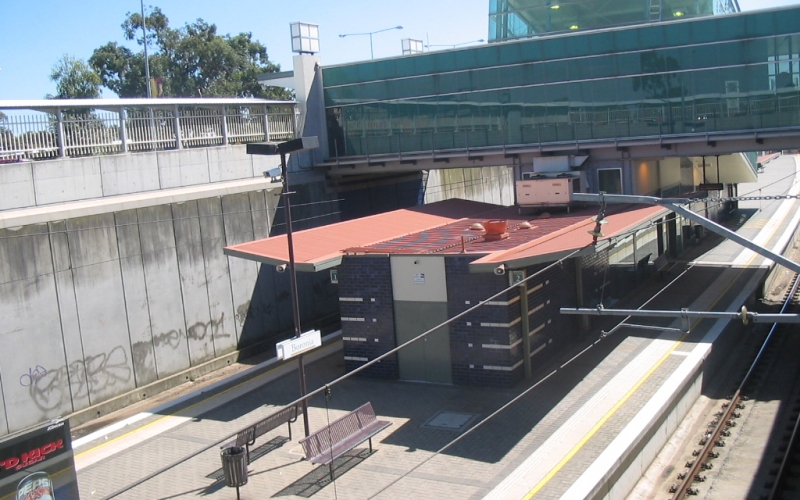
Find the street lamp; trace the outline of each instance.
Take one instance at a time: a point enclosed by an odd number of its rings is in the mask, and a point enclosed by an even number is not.
[[[437,47],[446,47],[455,48],[459,46],[465,45],[473,43],[482,43],[486,41],[483,39],[476,39],[478,40],[474,40],[460,43],[456,44],[441,44],[425,45],[426,48]]]
[[[142,23],[143,39],[144,51],[145,67],[146,89],[146,93],[148,98],[152,98],[152,93],[150,83],[150,75],[148,54],[147,45],[148,41],[147,38],[146,25],[145,12],[143,2],[143,0],[140,0]]]
[[[369,35],[370,39],[371,59],[374,59],[372,35],[383,32],[397,29],[398,30],[403,29],[403,25],[384,29],[371,32],[360,33],[340,34],[339,37],[342,38],[349,36]]]
[[[289,191],[288,173],[286,163],[286,154],[319,148],[318,137],[312,136],[310,137],[303,137],[280,143],[250,143],[246,145],[246,154],[263,155],[280,155],[284,202],[286,217],[287,237],[289,260],[290,286],[294,324],[295,338],[299,338],[301,334],[298,291],[295,264],[293,243],[290,195],[294,193]],[[307,392],[302,352],[298,357],[300,385],[301,393],[305,435],[309,437],[308,404],[305,396]]]

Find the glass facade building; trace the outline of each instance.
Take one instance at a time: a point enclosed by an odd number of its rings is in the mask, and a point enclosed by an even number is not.
[[[491,0],[489,16],[489,41],[503,41],[569,31],[582,30],[674,20],[711,15],[715,13],[731,13],[739,10],[732,0],[534,0]]]
[[[337,157],[513,145],[575,143],[589,141],[683,136],[687,135],[800,127],[800,7],[726,15],[551,36],[323,68],[324,88],[331,156]]]

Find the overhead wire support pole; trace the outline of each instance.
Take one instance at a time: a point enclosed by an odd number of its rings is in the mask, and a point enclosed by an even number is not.
[[[575,193],[572,198],[578,202],[607,203],[645,204],[662,206],[698,223],[698,224],[711,231],[735,242],[750,250],[787,268],[792,271],[800,274],[800,264],[768,249],[756,244],[734,232],[682,206],[701,200],[668,198],[660,198],[647,196],[629,195],[604,195],[581,193]]]

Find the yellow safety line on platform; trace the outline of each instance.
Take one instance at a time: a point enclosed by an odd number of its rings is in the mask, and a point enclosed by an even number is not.
[[[663,363],[682,342],[688,335],[688,333],[682,336],[659,360],[600,420],[595,425],[545,477],[541,479],[537,485],[524,497],[524,500],[529,500],[539,491],[574,457],[596,433],[616,412],[649,378]]]
[[[75,455],[75,459],[96,451],[137,433],[154,426],[168,419],[181,416],[190,410],[200,405],[218,398],[229,392],[254,381],[267,376],[276,371],[285,367],[289,363],[284,363],[269,370],[251,379],[245,380],[231,387],[211,396],[180,410],[173,414],[163,416],[154,421],[132,430],[84,451]],[[328,347],[333,346],[343,341],[340,339],[324,347],[320,351]]]
[[[652,375],[687,337],[690,333],[686,333],[678,340],[674,342],[674,344],[658,361],[597,423],[548,473],[523,497],[523,500],[529,500],[545,486],[586,444],[597,432],[616,412]],[[740,269],[736,278],[732,280],[722,293],[719,294],[717,299],[709,306],[709,310],[714,307],[738,280],[756,256],[754,255],[745,267]],[[697,324],[703,319],[699,319],[692,326]]]

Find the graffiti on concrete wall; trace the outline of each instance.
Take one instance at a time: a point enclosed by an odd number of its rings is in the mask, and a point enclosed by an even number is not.
[[[210,334],[217,338],[231,337],[229,333],[219,331],[224,321],[224,313],[222,313],[219,319],[213,319],[207,322],[198,322],[192,325],[188,328],[185,337],[190,340],[203,340]],[[168,331],[157,334],[153,336],[153,346],[156,348],[167,346],[177,349],[181,344],[181,339],[184,335],[183,329],[173,329]]]
[[[215,320],[213,319],[208,322],[198,322],[187,328],[187,338],[191,340],[202,340],[211,334],[215,338],[223,338],[230,337],[230,333],[220,332],[220,328],[224,322],[224,313],[222,313],[219,319]]]
[[[265,317],[271,315],[273,311],[273,305],[272,303],[257,305],[252,305],[250,300],[237,307],[235,318],[240,327],[243,327],[247,319],[252,319],[263,316]]]
[[[35,380],[44,376],[48,372],[45,368],[40,365],[35,365],[37,367],[29,368],[28,373],[23,374],[20,378],[20,385],[23,387],[29,387],[33,384]]]
[[[90,392],[107,392],[117,385],[126,386],[131,379],[132,371],[128,363],[128,356],[123,346],[117,346],[109,352],[96,355],[87,355],[83,361],[74,361],[68,365],[50,369],[37,365],[21,376],[20,381],[21,385],[28,388],[31,399],[43,411],[53,410],[71,402],[71,395],[76,398],[87,397]]]

